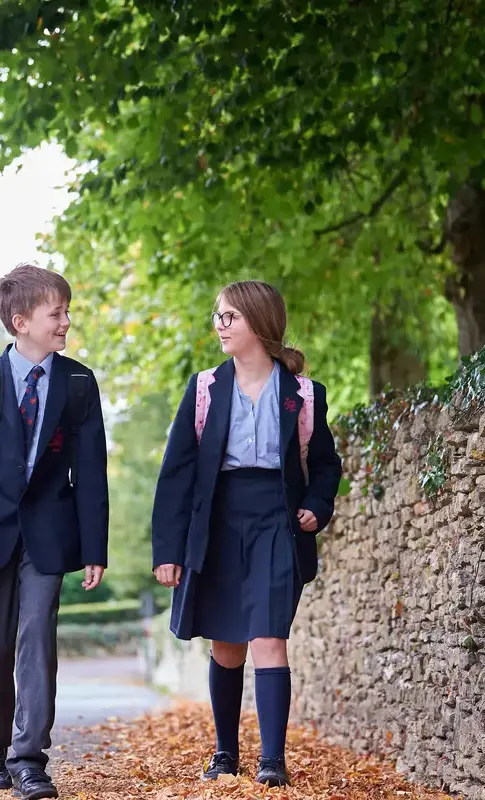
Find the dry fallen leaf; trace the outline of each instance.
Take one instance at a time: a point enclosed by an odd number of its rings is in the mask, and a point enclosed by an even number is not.
[[[220,778],[221,782],[226,784],[227,785],[236,785],[240,782],[237,776],[230,774],[226,774],[228,775],[221,775]]]
[[[451,800],[439,790],[428,789],[409,783],[387,763],[367,755],[357,754],[321,741],[315,728],[290,727],[288,734],[287,765],[294,784],[290,787],[270,789],[255,782],[260,745],[257,720],[254,714],[244,712],[241,722],[241,776],[229,776],[217,781],[204,782],[200,779],[201,767],[210,758],[214,731],[210,708],[202,704],[181,703],[171,710],[152,717],[145,716],[131,723],[116,721],[82,731],[89,743],[101,733],[104,745],[111,748],[110,754],[100,751],[87,754],[89,763],[76,767],[65,761],[58,766],[56,783],[63,797],[81,800],[132,800],[145,796],[151,800],[207,800],[223,798],[238,800],[399,800]]]

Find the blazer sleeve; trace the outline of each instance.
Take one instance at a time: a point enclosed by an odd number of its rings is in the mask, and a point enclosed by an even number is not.
[[[107,566],[107,554],[109,509],[107,471],[107,453],[105,432],[98,386],[93,373],[91,371],[87,413],[86,418],[79,428],[77,448],[77,480],[75,488],[77,512],[80,532],[82,561],[84,565],[94,565]]]
[[[329,522],[334,512],[334,500],[337,493],[342,472],[341,461],[335,449],[334,440],[327,422],[327,415],[326,388],[321,384],[313,381],[314,389],[314,428],[309,444],[307,464],[309,475],[309,483],[301,507],[308,510],[312,511],[317,519],[318,531],[322,530]]]
[[[163,564],[172,564],[183,565],[187,535],[191,520],[198,447],[195,429],[195,411],[197,374],[191,377],[171,428],[156,489],[152,519],[152,536],[153,568]]]

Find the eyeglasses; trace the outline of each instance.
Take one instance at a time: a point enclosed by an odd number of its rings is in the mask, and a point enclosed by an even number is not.
[[[224,312],[221,314],[215,310],[212,315],[212,322],[215,328],[219,320],[225,329],[231,326],[233,319],[238,319],[241,315],[234,313],[236,312],[230,311]]]

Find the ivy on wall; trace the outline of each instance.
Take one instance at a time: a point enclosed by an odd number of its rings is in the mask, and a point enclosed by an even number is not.
[[[379,394],[370,406],[357,405],[351,413],[339,416],[333,426],[339,449],[345,449],[349,441],[359,440],[365,465],[366,477],[362,491],[364,495],[372,494],[378,500],[384,496],[383,480],[386,466],[393,458],[392,439],[404,420],[426,408],[449,409],[456,420],[465,425],[485,403],[485,346],[480,351],[462,359],[461,365],[453,375],[448,378],[443,386],[434,388],[419,384],[402,391],[388,389]],[[431,497],[437,494],[446,481],[450,463],[450,454],[444,436],[440,434],[430,436],[423,466],[418,477],[418,483],[425,496]],[[351,485],[349,478],[343,478],[339,494],[344,495],[350,492]]]
[[[423,467],[418,476],[418,484],[423,493],[428,497],[432,497],[436,495],[445,483],[449,475],[450,457],[449,449],[447,448],[445,439],[441,433],[430,439],[424,461]]]

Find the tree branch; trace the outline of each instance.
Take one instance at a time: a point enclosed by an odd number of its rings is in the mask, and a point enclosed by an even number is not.
[[[446,15],[445,24],[446,26],[450,22],[452,10],[453,2],[453,0],[449,0],[448,3],[447,11]]]
[[[344,219],[337,223],[330,225],[325,228],[314,231],[315,236],[320,237],[353,225],[359,222],[375,217],[379,212],[383,206],[390,198],[397,188],[404,183],[407,177],[407,170],[401,169],[396,175],[381,195],[374,202],[368,212],[357,212]]]
[[[359,189],[349,168],[347,167],[346,171],[348,178],[349,181],[352,187],[355,194],[356,194],[360,201],[363,201],[363,197]]]

